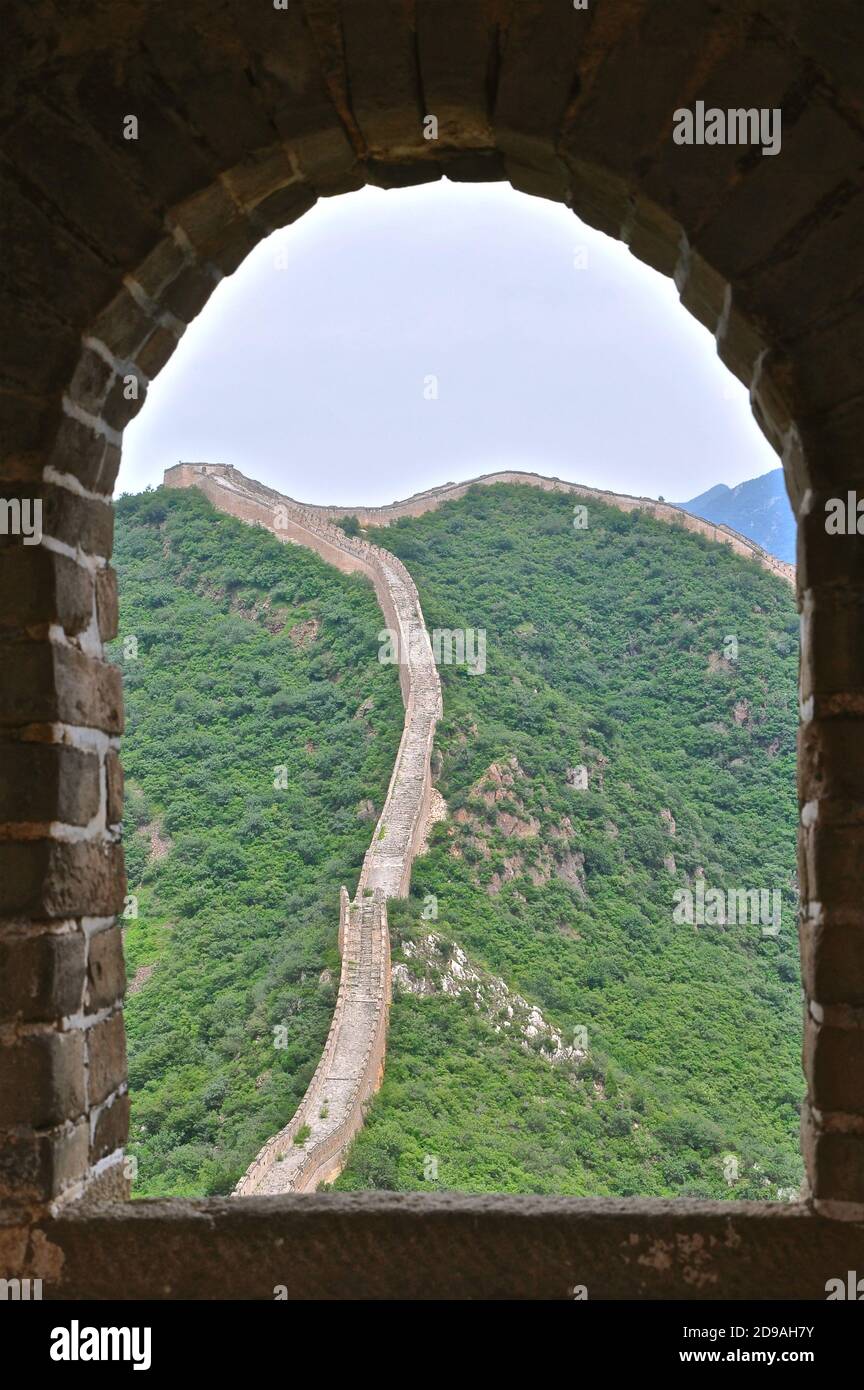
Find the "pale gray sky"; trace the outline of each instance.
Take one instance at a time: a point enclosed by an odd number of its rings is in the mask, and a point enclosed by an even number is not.
[[[776,468],[778,461],[751,417],[746,391],[719,362],[711,335],[679,306],[673,283],[632,257],[623,245],[586,227],[564,206],[518,194],[505,184],[468,185],[445,182],[387,193],[373,188],[319,202],[300,222],[273,235],[219,286],[152,387],[142,411],[126,430],[118,490],[136,492],[160,482],[164,468],[181,460],[224,462],[303,501],[381,504],[437,484],[510,466],[614,490],[684,501],[720,481],[732,485]],[[437,378],[437,399],[430,399],[430,377]]]

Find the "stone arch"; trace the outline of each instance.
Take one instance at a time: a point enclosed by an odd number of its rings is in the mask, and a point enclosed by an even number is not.
[[[43,499],[45,544],[4,548],[0,717],[12,776],[3,790],[0,952],[9,960],[8,1078],[0,1097],[0,1126],[8,1154],[6,1200],[36,1212],[81,1195],[123,1195],[122,1148],[126,1127],[120,932],[113,919],[124,903],[119,844],[121,693],[101,645],[117,631],[110,506],[123,428],[214,286],[266,234],[295,220],[317,201],[371,183],[390,189],[436,179],[507,179],[521,192],[558,199],[676,282],[684,305],[714,334],[722,361],[749,387],[756,419],[782,458],[799,525],[798,591],[802,614],[800,797],[803,973],[806,992],[804,1150],[816,1209],[835,1218],[864,1216],[864,921],[861,913],[864,777],[861,542],[825,536],[823,501],[863,484],[864,362],[864,78],[860,65],[864,18],[837,0],[693,0],[684,29],[678,12],[649,0],[594,0],[584,12],[565,0],[301,0],[286,7],[187,0],[179,14],[119,0],[109,9],[84,3],[64,21],[23,10],[11,22],[9,74],[0,92],[6,246],[0,289],[7,325],[0,383],[4,496]],[[672,141],[673,112],[698,100],[723,109],[756,106],[783,110],[783,154],[772,158],[735,146],[681,148]],[[437,140],[424,138],[424,116],[438,118]],[[137,140],[123,137],[128,114],[137,116]]]

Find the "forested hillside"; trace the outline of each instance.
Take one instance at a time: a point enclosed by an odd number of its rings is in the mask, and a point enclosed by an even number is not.
[[[387,787],[404,715],[395,668],[378,664],[376,636],[383,620],[369,585],[342,575],[310,553],[218,513],[199,493],[162,490],[120,500],[116,556],[122,595],[120,636],[112,651],[123,670],[127,711],[125,845],[129,890],[137,899],[138,917],[126,920],[125,946],[131,989],[126,1008],[132,1105],[130,1153],[139,1160],[134,1195],[228,1192],[263,1142],[291,1116],[311,1076],[328,1030],[339,979],[337,935],[339,884],[353,888]]]
[[[389,905],[394,949],[394,999],[385,1079],[337,1188],[775,1197],[797,1190],[800,1014],[796,933],[794,740],[797,622],[791,590],[751,562],[668,524],[590,503],[586,529],[575,529],[573,498],[500,484],[368,536],[402,557],[417,582],[429,629],[485,628],[486,673],[442,664],[445,709],[433,766],[448,809],[415,867],[410,899]],[[370,586],[213,510],[199,493],[162,491],[120,501],[117,551],[123,617],[115,654],[126,680],[127,864],[139,915],[126,923],[132,993],[127,1003],[136,1195],[227,1192],[265,1139],[291,1118],[325,1039],[338,979],[336,904],[340,882],[352,891],[387,785],[404,717],[394,667],[377,662],[382,619]],[[675,891],[695,884],[783,891],[780,935],[765,937],[759,924],[696,925],[674,921]]]
[[[795,710],[797,619],[789,587],[727,549],[645,517],[591,504],[586,529],[574,529],[572,498],[498,485],[369,536],[401,556],[418,583],[428,628],[486,628],[486,673],[444,664],[445,705],[438,780],[451,814],[432,834],[433,848],[415,866],[411,901],[391,910],[397,979],[385,1083],[338,1185],[631,1195],[789,1196],[801,1181],[797,1108],[802,1093],[795,873]],[[776,939],[757,925],[690,925],[673,921],[674,894],[701,872],[711,887],[782,889],[782,925]],[[513,991],[543,1014],[528,1020]]]

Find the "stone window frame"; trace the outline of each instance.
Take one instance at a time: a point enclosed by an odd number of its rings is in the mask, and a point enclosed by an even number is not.
[[[782,42],[732,26],[712,77],[712,100],[731,107],[742,65],[763,101],[789,111],[787,160],[739,165],[734,151],[721,150],[709,176],[698,160],[670,162],[668,116],[687,83],[673,73],[655,104],[647,82],[640,116],[657,127],[651,152],[619,94],[645,65],[624,34],[608,32],[601,74],[559,40],[565,12],[532,3],[492,24],[480,0],[443,1],[435,15],[417,0],[414,29],[384,0],[364,0],[363,7],[342,6],[338,33],[315,6],[297,6],[292,52],[304,54],[302,92],[274,87],[251,36],[260,90],[242,97],[225,81],[227,120],[202,141],[140,87],[138,103],[165,146],[161,163],[137,162],[138,148],[111,146],[106,130],[117,88],[91,98],[82,85],[66,126],[40,103],[4,131],[4,202],[16,231],[12,326],[3,399],[7,446],[2,495],[43,500],[45,543],[2,550],[0,736],[7,765],[0,844],[0,967],[3,973],[0,1099],[0,1275],[41,1277],[54,1297],[270,1297],[280,1283],[294,1296],[564,1296],[578,1282],[594,1297],[824,1297],[824,1281],[860,1264],[864,1210],[864,819],[864,682],[860,540],[826,536],[824,502],[864,484],[860,379],[864,318],[855,258],[861,227],[860,83],[828,21],[807,24],[803,0],[761,3]],[[123,429],[212,288],[269,232],[286,226],[324,197],[372,184],[396,189],[445,176],[461,181],[508,179],[518,191],[559,200],[676,282],[683,305],[714,335],[721,359],[750,389],[755,417],[782,461],[798,523],[798,594],[802,620],[799,745],[801,956],[805,995],[803,1148],[811,1196],[801,1204],[360,1194],[128,1203],[122,1151],[128,1125],[123,995],[120,735],[123,692],[101,649],[117,632],[116,578],[110,564],[113,490]],[[419,116],[430,107],[441,114],[438,142],[425,141]],[[752,17],[750,0],[728,0],[728,17]],[[232,124],[229,104],[247,99],[256,109]]]

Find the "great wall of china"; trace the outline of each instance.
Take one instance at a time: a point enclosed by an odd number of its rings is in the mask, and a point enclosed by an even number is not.
[[[728,527],[706,522],[669,503],[616,494],[530,473],[507,471],[489,474],[458,484],[449,483],[384,507],[305,505],[247,478],[230,465],[181,463],[164,471],[165,486],[200,488],[218,510],[271,531],[278,539],[303,545],[343,572],[361,572],[371,580],[388,627],[398,635],[399,673],[405,712],[404,728],[385,803],[364,861],[353,903],[344,887],[340,891],[339,936],[342,965],[337,1001],[324,1050],[303,1099],[290,1122],[264,1145],[234,1190],[234,1196],[310,1191],[341,1172],[351,1141],[363,1124],[364,1109],[383,1077],[390,995],[390,954],[386,901],[407,894],[413,861],[425,835],[431,802],[431,752],[436,724],[442,712],[441,686],[416,587],[403,563],[387,551],[364,540],[348,536],[333,522],[353,514],[362,525],[385,526],[402,516],[419,516],[465,494],[472,485],[523,484],[597,501],[626,512],[637,509],[730,547],[794,586],[795,569]]]
[[[431,751],[435,727],[442,710],[440,683],[416,588],[402,561],[362,539],[349,537],[324,516],[221,465],[180,465],[165,471],[166,487],[199,487],[219,510],[269,530],[281,540],[304,545],[344,572],[361,572],[371,580],[387,626],[398,635],[399,673],[405,712],[404,727],[386,799],[365,857],[353,903],[343,886],[340,896],[339,943],[342,956],[340,983],[333,1018],[321,1059],[299,1107],[287,1125],[265,1144],[235,1189],[235,1196],[310,1190],[339,1174],[350,1142],[362,1124],[364,1107],[382,1079],[390,996],[390,959],[386,899],[407,894],[413,860],[425,834],[431,798]]]

